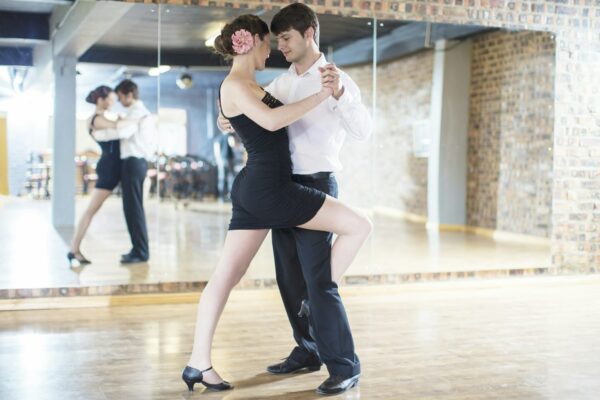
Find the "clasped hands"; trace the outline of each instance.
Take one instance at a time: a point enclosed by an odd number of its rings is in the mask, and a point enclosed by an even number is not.
[[[344,92],[344,88],[341,81],[340,76],[340,72],[337,68],[335,64],[330,63],[318,68],[321,73],[321,84],[323,88],[327,88],[331,89],[331,94],[337,101],[342,96]]]

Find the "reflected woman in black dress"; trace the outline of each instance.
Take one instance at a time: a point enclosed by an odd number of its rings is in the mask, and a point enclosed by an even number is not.
[[[109,197],[120,181],[121,168],[120,149],[120,145],[119,140],[111,140],[109,141],[97,141],[101,149],[101,156],[96,167],[97,180],[94,189],[91,194],[89,203],[77,226],[71,245],[70,251],[67,256],[72,267],[92,263],[82,255],[80,245],[93,218],[104,202]],[[93,133],[95,121],[100,116],[105,117],[105,113],[110,110],[116,101],[117,97],[113,89],[107,86],[100,86],[86,96],[86,102],[96,105],[95,113],[88,120],[88,129],[93,138]]]
[[[325,83],[320,91],[299,102],[284,105],[258,85],[255,76],[256,70],[263,70],[270,51],[268,26],[259,18],[253,15],[242,15],[224,27],[215,43],[215,48],[220,54],[233,59],[232,68],[222,84],[220,91],[221,111],[241,138],[248,153],[247,164],[234,181],[231,196],[233,211],[220,262],[202,294],[199,304],[194,345],[191,357],[182,377],[191,391],[196,382],[215,390],[225,390],[233,388],[212,369],[211,352],[213,335],[229,294],[245,273],[249,265],[271,228],[301,228],[335,233],[338,237],[331,251],[331,270],[333,281],[337,282],[349,266],[372,230],[372,225],[368,218],[339,201],[321,192],[292,182],[292,167],[286,127],[297,120],[332,95],[332,88]]]

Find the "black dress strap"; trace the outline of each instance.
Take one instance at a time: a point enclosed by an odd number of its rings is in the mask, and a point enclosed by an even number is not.
[[[218,90],[218,98],[220,114],[225,118],[228,119],[230,118],[224,115],[222,105],[221,98],[221,89],[223,82],[221,82],[221,83]]]
[[[261,100],[263,102],[272,108],[271,106],[275,106],[282,105],[280,102],[261,87],[262,91],[263,89],[264,94]],[[218,99],[220,111],[220,114],[225,118],[229,120],[229,119],[238,117],[245,114],[240,114],[235,117],[228,117],[223,113],[223,109],[221,99],[221,89],[223,82],[221,82],[218,92]]]

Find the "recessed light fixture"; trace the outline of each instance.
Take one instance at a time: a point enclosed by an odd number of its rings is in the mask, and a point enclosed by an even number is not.
[[[220,31],[219,33],[214,34],[209,37],[205,42],[205,46],[208,47],[214,47],[214,43],[216,38],[220,35]]]
[[[155,77],[166,72],[170,71],[171,67],[168,65],[160,65],[162,66],[150,68],[148,72],[148,75]]]
[[[183,73],[176,81],[177,86],[181,89],[184,90],[191,88],[193,85],[193,79],[191,75],[187,73]]]

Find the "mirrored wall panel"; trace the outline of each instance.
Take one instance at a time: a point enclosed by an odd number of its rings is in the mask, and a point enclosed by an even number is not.
[[[191,5],[109,2],[6,2],[0,4],[0,24],[10,23],[13,30],[0,39],[0,220],[0,234],[8,245],[0,245],[0,292],[4,297],[79,294],[104,294],[195,290],[202,287],[216,268],[230,224],[235,179],[247,164],[248,152],[239,133],[218,124],[220,87],[232,64],[215,52],[215,39],[226,24],[242,14],[253,14],[270,26],[278,10],[207,7]],[[271,50],[264,68],[256,73],[256,83],[286,105],[311,95],[308,82],[321,79],[318,67],[333,64],[342,81],[338,99],[329,98],[324,116],[312,111],[288,127],[289,147],[294,173],[319,172],[334,174],[339,199],[371,217],[375,229],[341,282],[387,282],[512,273],[548,268],[551,203],[555,39],[550,33],[493,29],[486,27],[318,14],[319,28],[312,62],[300,62],[306,48],[283,33],[269,35]],[[268,235],[240,285],[246,287],[275,285],[272,237]],[[31,29],[30,18],[42,18],[52,29]]]

